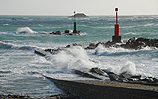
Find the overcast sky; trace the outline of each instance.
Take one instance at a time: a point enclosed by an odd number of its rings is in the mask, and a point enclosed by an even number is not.
[[[119,15],[158,15],[158,0],[0,0],[0,15],[72,15],[74,11],[79,12],[83,12],[87,15],[114,15],[115,13],[114,8],[117,7],[119,8]]]

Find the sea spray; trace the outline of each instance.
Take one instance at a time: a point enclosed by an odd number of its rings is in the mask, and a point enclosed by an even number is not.
[[[17,33],[37,33],[28,27],[22,27],[17,29]]]
[[[136,69],[135,64],[129,61],[127,61],[124,66],[123,65],[119,71],[119,73],[123,73],[124,72],[134,74],[136,73]]]
[[[48,58],[52,60],[50,60],[54,65],[58,65],[54,67],[58,68],[56,70],[60,69],[62,71],[71,71],[71,69],[75,69],[86,68],[90,68],[95,67],[95,63],[92,61],[91,60],[87,54],[86,50],[83,50],[85,49],[79,46],[75,46],[71,47],[62,51],[55,55],[52,55],[51,58]]]
[[[102,45],[99,45],[95,50],[95,54],[99,56],[118,56],[126,54],[130,54],[131,52],[135,52],[138,50],[130,49],[125,49],[120,47],[120,48],[111,47],[107,48]]]

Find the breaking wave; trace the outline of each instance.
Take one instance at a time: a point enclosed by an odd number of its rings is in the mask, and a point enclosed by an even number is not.
[[[19,43],[19,45],[11,43],[7,43],[0,41],[0,48],[5,49],[14,49],[27,50],[33,50],[38,49],[37,45],[36,47],[29,45],[20,45]]]
[[[64,72],[68,72],[72,70],[73,69],[88,68],[96,67],[95,64],[96,66],[95,62],[93,62],[87,54],[86,50],[85,50],[81,47],[79,46],[75,46],[77,47],[73,47],[69,49],[64,50],[55,55],[51,55],[46,57],[47,60],[53,62],[51,63],[55,65],[53,66],[57,66],[55,68],[57,69],[54,69],[60,71]]]
[[[116,56],[129,55],[133,55],[140,56],[141,55],[154,57],[153,56],[155,57],[158,56],[158,53],[156,48],[148,47],[144,47],[144,48],[139,50],[131,49],[117,48],[114,47],[106,48],[101,45],[99,45],[95,50],[95,54],[99,56]]]
[[[17,33],[38,33],[34,31],[28,27],[22,27],[17,29]]]

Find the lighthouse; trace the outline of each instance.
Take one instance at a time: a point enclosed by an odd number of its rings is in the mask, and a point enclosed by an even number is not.
[[[119,36],[119,28],[118,19],[118,15],[117,11],[118,13],[118,8],[115,8],[116,14],[116,22],[115,27],[114,36],[112,36],[112,42],[117,43],[121,43],[121,36]]]

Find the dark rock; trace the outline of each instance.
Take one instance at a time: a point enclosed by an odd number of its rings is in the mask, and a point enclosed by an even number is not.
[[[102,70],[107,73],[111,81],[118,81],[119,79],[119,75],[116,74],[107,70]]]
[[[107,48],[108,48],[115,44],[115,43],[109,41],[105,43],[104,42],[104,46]]]
[[[141,77],[141,75],[137,75],[139,76],[134,76],[127,78],[129,81],[139,81]]]
[[[56,54],[60,51],[64,49],[57,48],[59,49],[46,49],[43,51],[50,52],[50,54]]]
[[[152,77],[146,77],[145,79],[141,79],[141,81],[146,81],[147,82],[154,83],[155,81],[153,80],[156,80]]]
[[[84,49],[95,49],[97,47],[95,43],[90,43],[89,46],[88,46]]]
[[[77,33],[78,31],[77,30],[73,30],[73,33]]]
[[[51,34],[55,34],[55,32],[50,32],[52,33],[48,33]]]
[[[65,35],[80,35],[80,31],[76,31],[78,30],[74,31],[73,30],[73,34],[72,32],[71,34],[69,30],[65,30],[64,36]],[[59,31],[55,31],[57,32],[52,32],[48,34],[57,35],[61,35],[63,34]]]
[[[6,77],[4,75],[0,75],[0,77]]]
[[[69,33],[70,31],[69,30],[65,30],[65,33]]]
[[[73,35],[80,35],[80,31],[74,30],[73,31]]]
[[[47,55],[39,51],[35,50],[34,49],[34,53],[35,53],[42,56],[46,56]]]
[[[72,33],[68,33],[70,34],[66,34],[69,35],[75,35]]]
[[[58,35],[62,35],[60,31],[55,31],[57,32],[52,32],[48,34]]]
[[[136,47],[135,43],[136,41],[135,37],[131,38],[125,43],[127,44],[122,44],[121,47],[123,47],[127,49],[132,49],[130,48],[135,49],[135,45]]]
[[[118,80],[116,81],[122,82],[126,82],[130,81],[126,78],[118,78]]]
[[[73,46],[77,46],[78,44],[77,43],[73,43]]]
[[[74,43],[71,45],[76,46],[84,46],[81,44]]]
[[[111,81],[118,81],[119,79],[119,75],[116,74],[112,72],[109,72],[108,74]]]
[[[132,74],[128,74],[125,72],[123,73],[122,73],[118,76],[121,78],[127,78],[125,79],[129,78],[134,76]]]
[[[78,70],[74,69],[73,71],[77,74],[82,76],[96,79],[103,80],[101,78],[97,77],[96,76],[89,73],[89,69],[82,69]]]
[[[138,42],[136,41],[144,42],[149,45],[150,41],[150,39],[146,38],[139,38],[135,41]]]
[[[0,99],[38,99],[36,98],[31,98],[30,96],[26,95],[17,95],[13,94],[10,94],[6,95],[0,95]]]
[[[55,34],[56,35],[61,35],[61,32],[60,31],[56,31]]]
[[[131,38],[125,43],[127,44],[122,44],[119,46],[127,49],[137,49],[135,50],[139,49],[143,49],[142,48],[147,46],[152,47],[158,47],[158,40],[156,39],[140,38],[136,39],[135,37]]]
[[[45,49],[44,51],[48,52],[52,52],[52,49]]]
[[[152,39],[150,40],[151,46],[156,47],[158,47],[158,39]]]
[[[154,83],[158,82],[158,79],[151,77],[146,77],[139,75],[134,75],[134,76],[131,74],[126,73],[126,72],[120,74],[120,75],[113,73],[115,72],[110,72],[109,70],[105,69],[101,69],[97,67],[95,68],[89,69],[89,72],[94,73],[92,74],[96,74],[99,76],[97,76],[95,76],[91,74],[88,73],[88,71],[82,70],[83,69],[79,70],[75,70],[75,73],[83,76],[97,79],[100,77],[97,77],[100,76],[101,78],[101,76],[104,77],[102,76],[109,77],[111,81],[126,82],[133,82],[137,81],[135,82],[142,81],[148,82],[150,83]],[[107,75],[105,74],[106,72],[107,74]]]
[[[9,94],[7,95],[0,95],[0,99],[82,99],[77,95],[69,94],[65,94],[53,95],[46,97],[37,98],[35,97],[31,97],[27,95],[16,95],[12,94],[14,95]]]
[[[104,74],[106,73],[101,69],[97,67],[95,68],[90,69],[90,72],[95,73],[102,76],[108,76]]]
[[[89,47],[90,46],[96,46],[95,43],[90,43]]]
[[[158,79],[154,78],[153,77],[154,82],[158,82]]]
[[[70,45],[67,45],[66,48],[70,48]]]
[[[12,18],[12,20],[16,20],[18,19]]]
[[[141,77],[141,75],[136,76],[138,75],[130,77],[131,78],[135,78],[140,79]]]
[[[100,44],[104,45],[104,42],[100,42],[95,45],[97,48]]]

